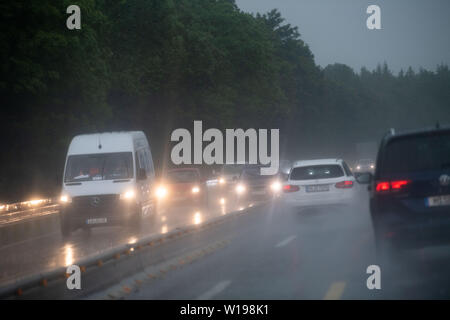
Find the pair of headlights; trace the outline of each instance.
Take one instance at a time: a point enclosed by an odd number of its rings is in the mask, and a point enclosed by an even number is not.
[[[135,199],[136,195],[135,191],[133,190],[128,190],[125,192],[120,194],[119,198],[122,200],[130,200]],[[60,203],[65,204],[71,203],[72,202],[72,198],[68,195],[64,194],[60,196]]]
[[[155,193],[156,197],[160,199],[165,198],[168,194],[169,193],[168,189],[164,186],[160,186],[156,189]],[[200,188],[198,186],[194,186],[191,190],[192,195],[193,194],[197,194],[200,192]]]
[[[370,168],[373,169],[376,167],[374,165],[370,165]],[[357,166],[356,169],[359,170],[361,169],[361,166]]]

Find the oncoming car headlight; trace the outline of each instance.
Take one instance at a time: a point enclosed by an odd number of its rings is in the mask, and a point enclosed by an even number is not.
[[[61,194],[60,200],[59,198],[60,203],[64,204],[71,203],[72,201],[71,197],[67,195],[63,194],[62,196]]]
[[[218,180],[219,184],[225,184],[226,182],[226,180],[222,177],[221,176]]]
[[[156,197],[160,199],[161,199],[167,196],[168,190],[164,186],[160,186],[156,189],[155,193]]]
[[[136,195],[134,190],[129,190],[121,194],[120,195],[120,199],[125,200],[129,200],[134,199]]]
[[[278,181],[274,181],[270,186],[270,187],[273,192],[277,192],[281,191],[282,187],[281,183]]]
[[[236,187],[236,192],[239,194],[241,194],[245,192],[246,191],[246,187],[242,184],[238,184]]]

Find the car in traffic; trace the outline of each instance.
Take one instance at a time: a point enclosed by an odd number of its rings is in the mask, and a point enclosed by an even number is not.
[[[353,172],[355,173],[374,172],[375,166],[375,162],[371,159],[359,159],[355,164],[353,168]]]
[[[231,186],[235,184],[241,173],[243,169],[246,164],[224,164],[221,168],[218,174],[218,181],[219,185],[226,186]]]
[[[236,182],[234,190],[239,201],[255,201],[262,200],[279,196],[282,188],[283,177],[280,171],[273,175],[261,175],[261,168],[265,166],[256,164],[252,165],[249,164],[244,166]]]
[[[117,132],[79,135],[74,137],[69,146],[66,159],[60,202],[61,206],[60,211],[61,234],[68,237],[72,231],[81,228],[88,230],[93,227],[109,225],[127,225],[137,228],[141,226],[143,218],[155,213],[155,202],[150,193],[155,174],[150,146],[144,133],[140,131],[132,132]]]
[[[344,160],[340,159],[318,159],[316,160],[305,160],[294,162],[287,181],[284,184],[282,188],[283,192],[283,200],[288,206],[295,207],[309,207],[325,205],[348,204],[352,202],[355,196],[355,179],[350,169]]]
[[[374,176],[368,172],[357,179],[363,183],[369,183],[370,195],[370,211],[374,232],[377,251],[380,258],[391,259],[398,256],[403,249],[411,249],[450,243],[450,127],[445,127],[398,133],[393,130],[383,138],[379,149]]]
[[[187,203],[197,205],[207,205],[207,189],[205,180],[202,177],[200,170],[196,168],[185,167],[185,168],[168,169],[157,186],[155,192],[155,194],[158,200],[158,207],[162,207],[177,204],[185,204]]]

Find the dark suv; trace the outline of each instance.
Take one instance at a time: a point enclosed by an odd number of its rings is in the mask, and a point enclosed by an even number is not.
[[[373,178],[369,173],[366,177],[366,182],[370,182],[370,208],[377,249],[377,253],[384,257],[390,257],[403,248],[415,248],[450,243],[450,127],[396,134],[392,131],[382,140],[379,150],[376,163],[376,168]],[[363,176],[358,180],[364,180]]]

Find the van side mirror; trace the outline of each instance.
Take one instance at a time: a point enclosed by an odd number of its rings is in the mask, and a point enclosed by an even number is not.
[[[147,175],[145,169],[139,168],[137,172],[137,180],[145,180],[147,179]]]

